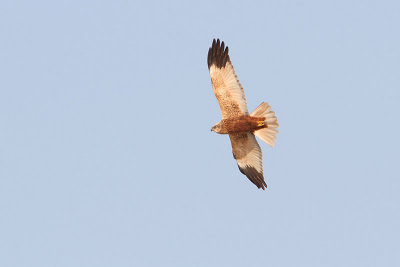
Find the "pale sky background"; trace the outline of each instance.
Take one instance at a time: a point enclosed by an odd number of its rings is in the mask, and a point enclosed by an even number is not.
[[[400,266],[400,107],[400,1],[265,1],[261,2],[183,1],[3,1],[0,7],[0,266],[247,266]],[[262,101],[268,101],[278,116],[280,131],[274,149],[261,142],[267,191],[258,190],[238,169],[232,156],[229,138],[210,132],[210,127],[222,117],[212,90],[206,62],[207,51],[214,37],[219,37],[229,46],[231,59],[245,91],[250,112]]]

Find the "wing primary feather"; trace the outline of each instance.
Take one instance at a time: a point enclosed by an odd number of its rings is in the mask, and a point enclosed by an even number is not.
[[[229,59],[229,49],[230,48],[226,47],[225,52],[223,65],[225,66]]]
[[[215,49],[216,53],[215,52],[215,57],[217,68],[220,65],[222,64],[220,64],[221,60],[221,56],[220,41],[218,38],[217,41]]]
[[[220,39],[213,39],[213,42],[211,47],[208,52],[208,54],[207,61],[209,70],[210,68],[213,64],[217,66],[216,67],[220,68],[224,68],[226,65],[226,63],[230,61],[229,58],[228,52],[229,50],[227,46],[225,48],[225,44],[224,41],[220,42]]]
[[[259,188],[265,190],[266,187],[267,189],[267,185],[264,180],[263,175],[263,174],[257,171],[254,167],[248,166],[247,166],[243,168],[238,165],[239,169],[242,174],[246,175],[249,180]]]

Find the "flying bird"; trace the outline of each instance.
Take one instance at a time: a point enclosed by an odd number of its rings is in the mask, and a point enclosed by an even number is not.
[[[247,176],[248,179],[259,188],[265,189],[267,186],[263,177],[262,156],[262,152],[258,143],[255,137],[256,136],[273,148],[276,139],[277,129],[279,125],[275,115],[268,103],[263,102],[249,115],[244,91],[236,75],[228,53],[229,49],[225,46],[224,42],[221,43],[219,39],[214,39],[211,47],[209,48],[207,61],[213,89],[215,95],[219,103],[222,115],[221,121],[212,126],[211,130],[219,134],[228,134],[231,142],[234,160],[236,159],[240,172]]]

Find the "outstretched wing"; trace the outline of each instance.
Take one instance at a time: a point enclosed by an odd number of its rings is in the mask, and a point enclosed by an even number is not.
[[[229,135],[231,142],[233,153],[233,155],[237,162],[239,169],[243,174],[247,176],[249,180],[259,188],[265,189],[267,186],[264,180],[263,174],[262,161],[262,152],[258,143],[253,133],[239,133],[235,134],[231,134]]]
[[[208,52],[208,66],[214,92],[219,104],[222,114],[223,119],[241,116],[250,114],[248,112],[244,91],[236,75],[228,54],[228,47],[225,48],[224,42],[220,43],[219,38],[216,42],[215,38]]]

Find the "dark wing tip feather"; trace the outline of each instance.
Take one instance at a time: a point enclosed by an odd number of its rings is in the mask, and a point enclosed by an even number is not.
[[[267,185],[264,180],[263,174],[259,172],[253,167],[247,166],[245,168],[241,168],[238,164],[239,169],[242,174],[246,175],[249,180],[259,188],[265,190],[266,187],[267,189]]]
[[[224,42],[220,42],[220,39],[213,39],[213,43],[208,52],[208,53],[207,61],[209,70],[212,65],[216,65],[216,67],[221,68],[225,67],[227,62],[231,62],[228,54],[229,50],[227,46],[226,48]]]

